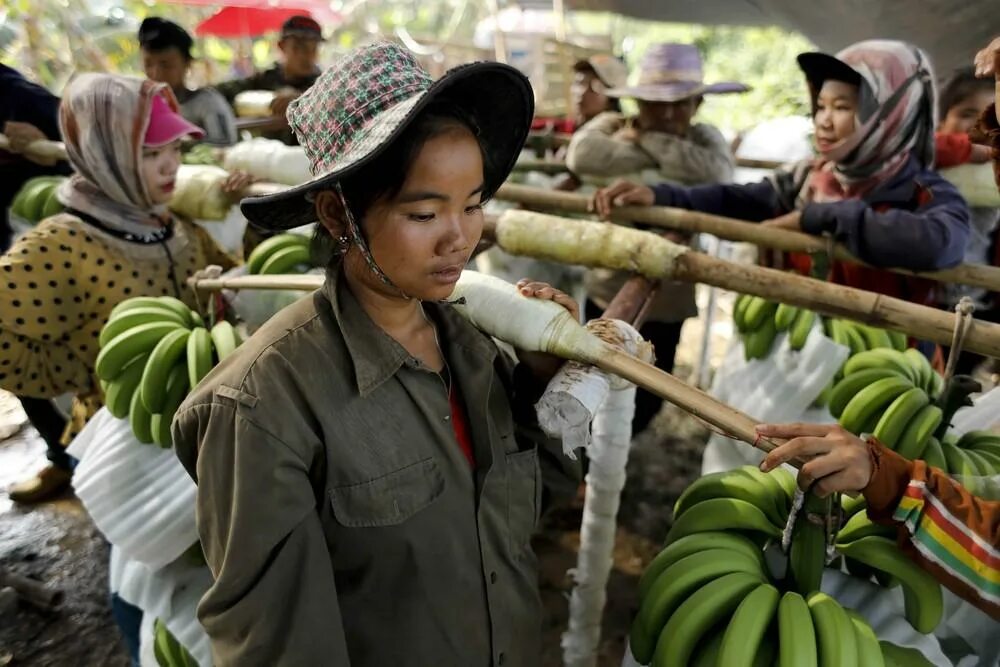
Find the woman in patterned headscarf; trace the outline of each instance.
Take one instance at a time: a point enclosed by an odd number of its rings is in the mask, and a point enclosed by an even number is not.
[[[202,131],[182,118],[169,87],[143,79],[85,73],[69,84],[60,109],[60,127],[75,174],[56,193],[67,211],[42,221],[0,258],[0,275],[5,289],[0,290],[0,386],[20,396],[51,398],[68,392],[75,395],[72,413],[61,442],[66,445],[103,404],[103,394],[93,372],[98,350],[97,337],[112,308],[120,301],[133,296],[175,295],[195,307],[192,292],[183,285],[186,277],[210,264],[233,265],[205,232],[188,221],[173,219],[166,209],[180,162],[180,139]],[[58,443],[47,452],[50,464],[34,477],[13,487],[10,496],[18,502],[39,502],[66,489],[70,480],[70,461]]]
[[[820,53],[801,54],[798,60],[811,90],[817,157],[776,173],[760,183],[744,185],[714,185],[686,188],[663,184],[651,188],[622,181],[595,193],[593,205],[600,214],[607,215],[612,207],[629,204],[673,206],[703,211],[815,234],[829,234],[849,247],[852,253],[875,267],[898,267],[927,272],[961,263],[968,236],[968,208],[956,189],[931,170],[934,158],[935,96],[933,71],[925,53],[907,43],[887,40],[869,40],[848,47],[835,57]],[[930,302],[932,282],[853,264],[834,262],[830,277],[833,281],[922,303]],[[792,256],[791,263],[798,271],[811,272],[811,258]]]

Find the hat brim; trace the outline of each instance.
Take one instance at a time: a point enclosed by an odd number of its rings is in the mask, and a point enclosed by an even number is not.
[[[239,207],[246,218],[257,227],[270,230],[285,230],[315,222],[317,218],[310,194],[326,189],[370,163],[398,138],[430,103],[447,92],[451,94],[451,100],[468,111],[478,126],[480,138],[497,171],[495,182],[487,183],[483,198],[492,196],[510,173],[527,137],[534,111],[534,100],[531,87],[526,77],[514,68],[499,63],[483,62],[463,65],[452,69],[425,91],[402,101],[372,119],[330,169],[305,183],[274,194],[243,199]]]
[[[750,87],[744,84],[736,82],[720,82],[711,84],[685,83],[651,84],[608,89],[604,92],[608,97],[619,98],[633,98],[640,101],[659,102],[675,102],[703,95],[743,93],[749,91]]]
[[[797,55],[797,62],[811,86],[817,90],[822,87],[823,83],[828,80],[834,80],[859,85],[862,80],[860,73],[849,65],[833,56],[822,52],[808,52]]]

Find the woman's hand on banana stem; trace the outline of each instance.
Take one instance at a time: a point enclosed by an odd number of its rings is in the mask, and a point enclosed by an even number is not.
[[[795,460],[803,462],[798,475],[798,486],[804,490],[811,488],[821,498],[836,492],[859,492],[867,486],[873,473],[873,467],[867,444],[865,441],[835,424],[816,424],[794,423],[790,424],[766,424],[756,426],[757,433],[766,438],[779,438],[788,440],[768,453],[760,465],[761,471],[768,472],[784,463]]]
[[[588,204],[588,211],[596,214],[602,219],[607,221],[610,217],[612,208],[630,205],[641,206],[652,206],[655,202],[655,194],[651,187],[627,181],[620,180],[607,187],[597,190]]]
[[[568,311],[575,321],[580,322],[580,307],[574,298],[544,282],[522,279],[516,283],[519,292],[526,297],[553,301]],[[547,383],[555,374],[563,364],[564,360],[551,354],[518,350],[518,360],[529,368],[533,376],[541,382]]]

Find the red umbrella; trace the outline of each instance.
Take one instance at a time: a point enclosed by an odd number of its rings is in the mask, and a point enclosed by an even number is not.
[[[279,31],[283,23],[289,18],[296,15],[310,15],[308,11],[300,9],[281,7],[244,7],[226,6],[196,26],[195,34],[199,36],[213,36],[223,38],[253,37]]]

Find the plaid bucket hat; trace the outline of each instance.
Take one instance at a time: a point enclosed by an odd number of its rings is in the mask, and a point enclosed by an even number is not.
[[[495,62],[478,62],[455,67],[435,82],[406,49],[390,42],[380,42],[355,50],[325,71],[305,93],[288,105],[287,119],[310,161],[311,181],[274,194],[241,200],[242,214],[255,226],[271,230],[288,229],[317,221],[311,194],[329,188],[372,161],[397,139],[429,103],[445,94],[472,116],[479,130],[479,139],[498,172],[485,185],[484,197],[492,196],[509,174],[526,139],[534,110],[533,93],[527,78],[513,67]]]

